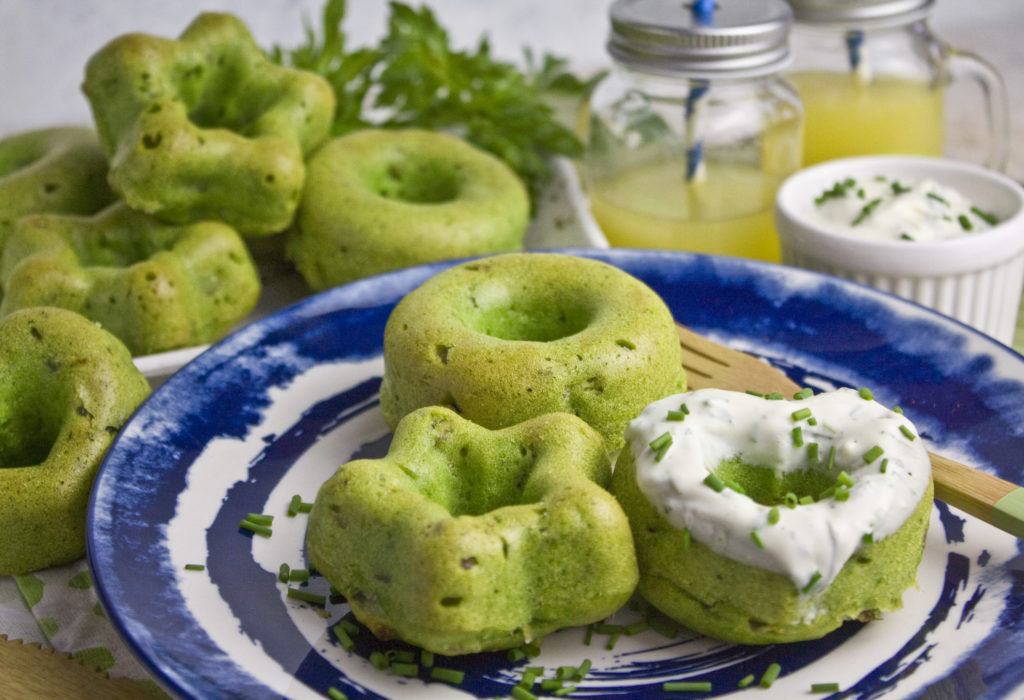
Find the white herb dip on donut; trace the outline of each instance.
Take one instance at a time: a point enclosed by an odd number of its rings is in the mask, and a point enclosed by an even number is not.
[[[874,401],[866,390],[845,389],[813,395],[807,389],[792,400],[714,389],[704,389],[672,396],[649,405],[626,429],[626,438],[635,461],[638,487],[655,508],[673,525],[721,556],[788,576],[802,593],[813,594],[827,587],[858,548],[897,532],[925,495],[932,475],[928,453],[910,419]],[[835,486],[811,497],[790,492],[780,503],[758,503],[734,481],[725,483],[714,473],[724,464],[737,460],[747,467],[769,468],[778,480],[790,472],[817,473]]]

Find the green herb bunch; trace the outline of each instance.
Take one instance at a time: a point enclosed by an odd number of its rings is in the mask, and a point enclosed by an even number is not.
[[[540,62],[525,48],[526,70],[494,58],[486,35],[471,52],[452,49],[447,33],[427,6],[416,9],[400,2],[391,2],[387,31],[378,46],[349,49],[342,26],[346,10],[345,0],[327,0],[322,13],[322,28],[318,33],[307,22],[305,43],[291,50],[275,46],[267,54],[276,62],[321,74],[332,86],[338,101],[333,129],[335,136],[366,127],[391,128],[413,127],[451,132],[504,160],[526,184],[534,201],[551,177],[550,157],[557,155],[578,156],[583,148],[572,132],[556,119],[553,108],[543,100],[545,91],[584,96],[602,76],[581,81],[566,70],[566,61],[546,54]]]

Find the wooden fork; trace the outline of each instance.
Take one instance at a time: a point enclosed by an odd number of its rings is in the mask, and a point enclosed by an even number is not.
[[[929,452],[935,489],[935,498],[999,528],[1019,538],[1024,538],[1024,488],[995,476],[972,468],[945,457]],[[755,391],[761,393],[779,392],[788,397],[802,388],[781,371],[754,356],[726,347],[677,324],[683,358],[682,363],[687,372],[688,389],[715,388],[738,391]]]

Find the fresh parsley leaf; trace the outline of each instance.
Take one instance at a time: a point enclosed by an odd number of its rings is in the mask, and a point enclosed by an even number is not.
[[[325,0],[319,33],[306,23],[304,43],[292,50],[275,46],[267,53],[275,62],[316,72],[326,78],[336,94],[337,104],[333,133],[338,135],[369,126],[384,128],[412,127],[451,132],[504,160],[524,180],[534,202],[551,178],[550,158],[557,155],[577,157],[583,149],[577,137],[558,120],[552,107],[544,100],[544,92],[585,95],[604,75],[582,80],[568,72],[566,60],[546,54],[538,61],[530,50],[524,49],[527,71],[493,57],[487,36],[482,37],[473,50],[454,50],[445,29],[426,5],[417,9],[400,2],[391,2],[387,32],[378,46],[349,50],[343,24],[346,8],[345,0]]]

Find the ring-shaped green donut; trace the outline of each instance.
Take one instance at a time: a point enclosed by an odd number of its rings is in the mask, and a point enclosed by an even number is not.
[[[96,322],[121,339],[135,356],[212,342],[244,318],[256,304],[261,288],[260,278],[243,239],[227,225],[213,220],[176,227],[133,210],[120,201],[91,217],[32,215],[20,219],[0,258],[0,281],[4,290],[0,316],[31,306],[56,306],[73,310]]]
[[[650,402],[682,390],[685,384],[677,331],[669,309],[653,290],[626,272],[600,261],[557,253],[509,253],[462,263],[439,273],[401,299],[386,324],[383,345],[385,369],[380,391],[383,416],[393,427],[404,414],[422,406],[443,405],[490,429],[512,425],[544,413],[567,412],[578,416],[602,433],[610,450],[621,447],[626,424]]]
[[[295,226],[287,235],[288,253],[311,288],[319,290],[379,273],[423,263],[521,249],[531,210],[527,190],[512,170],[499,159],[461,139],[443,133],[412,129],[400,131],[365,129],[337,138],[320,148],[309,160],[305,190]]]
[[[18,574],[78,559],[85,554],[86,503],[100,462],[119,429],[151,390],[145,378],[135,367],[126,348],[111,334],[74,312],[56,308],[38,307],[17,312],[0,320],[0,530],[0,574]]]
[[[307,544],[311,564],[345,595],[357,618],[381,638],[397,637],[436,653],[459,654],[517,647],[564,627],[583,625],[606,618],[628,600],[636,584],[637,570],[628,521],[614,498],[606,490],[611,468],[601,436],[575,416],[549,414],[499,431],[486,430],[441,407],[427,407],[411,414],[401,421],[386,458],[351,460],[321,486],[309,518]]]
[[[59,127],[19,133],[0,140],[0,249],[6,240],[17,219],[26,214],[45,212],[87,215],[95,213],[114,201],[116,197],[107,183],[107,160],[94,131],[84,127]]]

